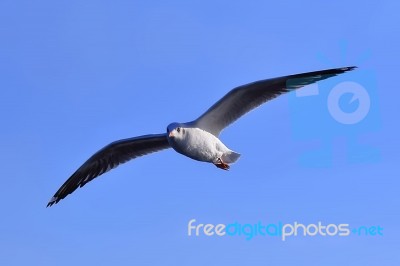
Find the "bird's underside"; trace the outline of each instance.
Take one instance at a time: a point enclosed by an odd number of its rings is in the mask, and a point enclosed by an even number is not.
[[[184,142],[191,130],[198,129],[207,133],[213,136],[219,141],[219,135],[222,130],[251,110],[272,99],[277,97],[282,94],[325,79],[353,70],[356,67],[345,67],[339,68],[317,71],[262,80],[237,87],[229,92],[197,119],[188,123],[173,123],[168,126],[166,134],[155,134],[142,136],[116,141],[104,147],[88,159],[82,166],[78,168],[53,196],[47,205],[48,207],[59,202],[78,188],[83,186],[95,178],[101,175],[123,163],[138,157],[169,148],[173,148],[180,153],[189,157],[185,150],[185,145],[193,145],[190,141]],[[221,154],[209,161],[219,168],[225,170],[229,169],[229,164],[234,162],[238,159],[240,155],[228,149],[229,152],[215,153],[216,154]],[[203,147],[199,143],[208,143],[202,137],[195,134],[193,138],[200,142],[195,144],[201,149]],[[215,152],[210,149],[210,153]]]

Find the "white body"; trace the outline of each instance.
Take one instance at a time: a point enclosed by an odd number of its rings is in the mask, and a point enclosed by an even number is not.
[[[218,138],[211,134],[201,129],[197,128],[181,128],[179,133],[175,129],[172,138],[169,138],[169,142],[172,147],[178,152],[182,154],[195,160],[214,163],[219,163],[219,160],[223,160],[228,163],[236,161],[240,154],[237,154],[237,159],[229,158],[232,154],[236,154],[224,145]]]

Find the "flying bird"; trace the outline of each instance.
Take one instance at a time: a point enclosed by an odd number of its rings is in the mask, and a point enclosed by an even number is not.
[[[219,138],[221,131],[246,113],[266,102],[282,94],[302,87],[352,70],[357,67],[352,66],[311,72],[261,80],[234,88],[197,119],[186,123],[171,123],[164,134],[153,134],[119,140],[111,143],[94,154],[80,167],[71,176],[59,189],[50,200],[47,207],[57,203],[78,188],[83,186],[95,178],[116,167],[121,164],[138,157],[172,147],[175,151],[192,159],[199,161],[213,163],[216,167],[226,170],[230,168],[229,164],[236,162],[240,156],[240,154],[228,148]]]

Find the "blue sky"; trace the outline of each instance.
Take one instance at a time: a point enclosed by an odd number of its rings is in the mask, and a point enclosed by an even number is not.
[[[69,265],[73,264],[128,265],[399,265],[400,205],[398,172],[399,144],[397,71],[399,67],[399,2],[335,1],[331,3],[312,1],[291,2],[285,1],[158,1],[150,3],[143,1],[4,1],[0,2],[0,67],[1,169],[0,204],[1,210],[0,265]],[[304,109],[295,94],[282,96],[252,112],[224,131],[221,138],[227,146],[243,155],[228,173],[209,165],[193,161],[170,150],[144,157],[123,165],[90,183],[51,208],[45,208],[48,200],[65,180],[93,153],[111,141],[132,136],[164,132],[168,123],[190,121],[198,116],[233,87],[260,79],[348,65],[359,65],[358,74],[346,74],[343,79],[367,83],[374,117],[366,126],[321,128],[327,122],[322,116],[306,120],[307,115],[326,112],[322,95]],[[284,242],[275,237],[256,237],[249,241],[242,237],[188,237],[187,228],[190,219],[195,219],[200,223],[294,223],[346,223],[352,226],[383,226],[384,236],[314,237],[293,237]],[[379,152],[378,158],[366,153],[361,162],[351,163],[348,159],[349,147],[354,140]],[[319,85],[321,93],[332,88],[339,78]],[[303,116],[306,131],[310,132],[309,138],[298,138]],[[303,163],[303,158],[314,158],[311,162],[329,162],[323,167]],[[320,157],[311,152],[319,147],[331,157]],[[315,157],[303,157],[309,150]],[[372,76],[376,83],[367,81]]]

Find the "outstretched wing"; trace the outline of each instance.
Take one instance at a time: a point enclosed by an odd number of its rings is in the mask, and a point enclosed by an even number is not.
[[[95,178],[125,162],[138,157],[161,150],[165,149],[170,147],[166,134],[155,134],[153,135],[148,135],[125,139],[113,142],[97,152],[86,161],[59,189],[51,199],[48,204],[47,207],[51,206],[70,194],[78,188],[83,186]]]
[[[195,126],[200,128],[218,137],[221,131],[226,127],[248,112],[266,102],[282,94],[302,87],[352,70],[357,67],[353,66],[305,73],[275,78],[258,81],[235,88],[227,94],[210,108],[196,120],[192,122]]]

